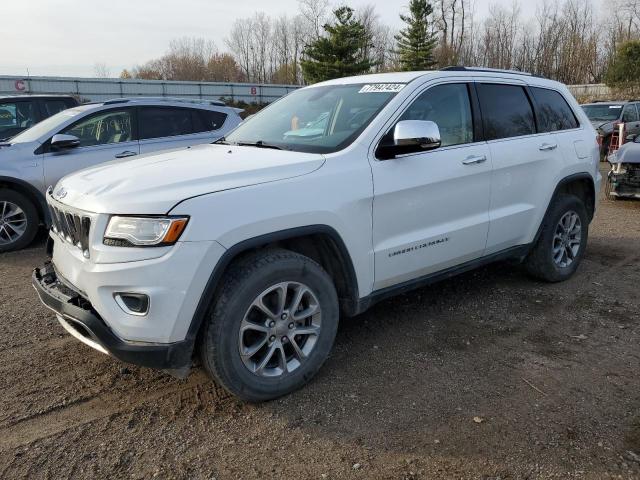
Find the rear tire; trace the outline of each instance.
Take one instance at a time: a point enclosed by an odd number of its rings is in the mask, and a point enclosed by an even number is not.
[[[312,259],[287,250],[272,249],[252,253],[233,263],[221,281],[222,288],[215,297],[212,312],[206,321],[200,343],[201,358],[206,371],[228,391],[246,401],[259,402],[274,399],[298,389],[314,376],[327,358],[335,339],[339,316],[338,299],[331,277]]]
[[[548,282],[557,282],[566,280],[574,274],[582,259],[587,242],[589,222],[584,204],[578,197],[568,194],[559,194],[553,201],[551,206],[544,219],[540,236],[524,262],[525,267],[530,275]]]
[[[4,188],[0,188],[0,253],[22,249],[30,244],[37,234],[39,222],[39,218],[37,210],[33,203],[24,195],[14,190]]]

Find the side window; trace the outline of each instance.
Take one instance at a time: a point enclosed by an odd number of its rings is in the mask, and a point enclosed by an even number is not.
[[[175,136],[193,133],[191,110],[186,108],[154,107],[141,107],[139,113],[140,140]]]
[[[550,132],[577,128],[579,124],[573,112],[562,95],[556,91],[548,89],[535,87],[530,88],[537,106],[539,118],[539,132]]]
[[[473,142],[473,121],[467,84],[445,84],[430,88],[418,97],[401,116],[400,120],[427,120],[435,122],[439,126],[443,146],[459,145]]]
[[[0,103],[0,131],[3,129],[14,128],[18,126],[17,113],[16,103]]]
[[[73,135],[80,139],[80,146],[90,146],[125,142],[133,140],[132,123],[132,109],[118,110],[102,111],[89,116],[70,126],[61,132],[62,133]]]
[[[35,110],[33,102],[8,102],[0,103],[0,129],[24,130],[32,126],[37,123]]]
[[[227,114],[221,112],[209,110],[194,110],[194,133],[213,131],[220,129],[226,120]]]
[[[45,112],[47,117],[51,116],[65,109],[69,108],[63,100],[55,99],[47,99],[43,101],[43,103]]]
[[[636,109],[635,104],[628,104],[624,107],[622,115],[622,121],[625,123],[638,121],[638,113]]]
[[[477,87],[480,105],[483,117],[484,132],[486,140],[514,137],[536,133],[533,111],[529,100],[524,89],[520,86],[500,84],[478,84]]]

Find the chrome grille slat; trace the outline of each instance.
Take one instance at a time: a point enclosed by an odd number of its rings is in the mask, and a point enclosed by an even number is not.
[[[49,207],[51,214],[53,231],[64,241],[68,242],[82,250],[84,256],[88,258],[89,254],[89,237],[91,226],[91,217],[74,213],[69,211],[65,211],[61,208],[49,203]]]

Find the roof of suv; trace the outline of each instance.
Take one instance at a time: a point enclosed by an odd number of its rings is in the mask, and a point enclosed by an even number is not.
[[[123,98],[116,98],[98,102],[93,102],[82,105],[87,106],[94,107],[126,105],[162,106],[185,107],[216,110],[239,113],[243,111],[242,109],[226,106],[225,102],[214,100],[208,100],[166,97],[127,97]]]
[[[347,77],[325,81],[313,85],[313,86],[322,85],[372,83],[408,83],[418,78],[446,76],[503,76],[523,80],[530,80],[533,78],[552,83],[559,83],[530,73],[512,70],[495,69],[480,67],[471,67],[454,66],[436,70],[380,73]]]
[[[42,98],[50,98],[55,99],[60,98],[71,99],[75,99],[74,95],[62,94],[11,94],[7,95],[0,95],[0,100],[10,99],[12,100],[19,99]]]
[[[620,101],[598,101],[582,104],[581,105],[581,106],[602,105],[625,105],[631,103],[638,103],[638,101],[636,100],[622,100]]]

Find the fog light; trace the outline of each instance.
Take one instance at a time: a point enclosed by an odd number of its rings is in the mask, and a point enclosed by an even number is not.
[[[143,316],[148,313],[150,302],[148,295],[136,293],[128,293],[115,293],[114,296],[116,302],[124,312],[132,315]]]

